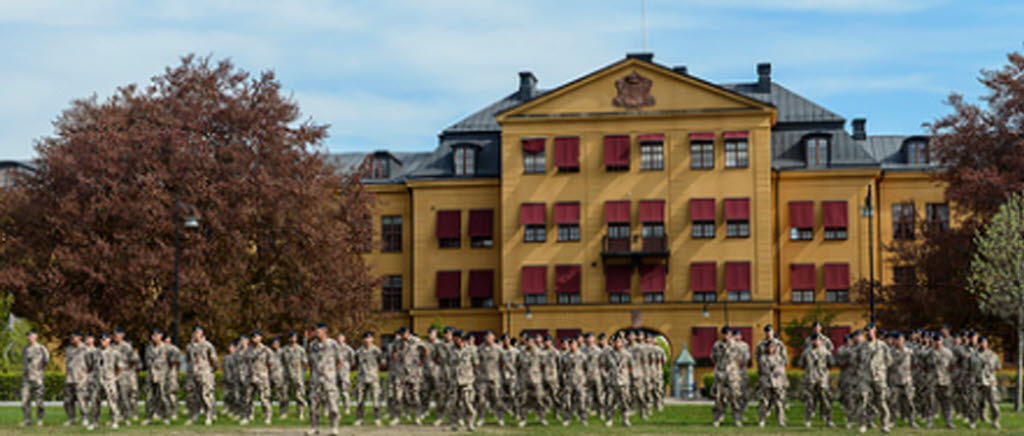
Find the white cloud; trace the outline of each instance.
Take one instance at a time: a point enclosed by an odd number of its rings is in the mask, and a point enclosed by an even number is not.
[[[698,4],[708,7],[725,8],[741,8],[747,10],[773,10],[796,11],[808,11],[834,13],[844,13],[895,14],[921,11],[938,5],[945,2],[941,0],[696,0]]]

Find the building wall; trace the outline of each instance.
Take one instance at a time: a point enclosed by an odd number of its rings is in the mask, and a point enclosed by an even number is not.
[[[403,283],[402,310],[398,312],[385,312],[381,314],[378,327],[384,332],[391,332],[403,325],[409,326],[411,322],[409,311],[411,305],[412,265],[411,265],[413,242],[410,237],[412,218],[410,207],[410,194],[405,185],[368,185],[368,190],[376,195],[376,201],[373,220],[375,249],[366,258],[367,264],[373,268],[373,273],[381,277],[400,274]],[[382,216],[402,216],[402,250],[398,253],[381,251],[381,220]],[[376,310],[382,310],[382,290],[374,294],[372,307]]]
[[[879,209],[877,215],[879,219],[879,236],[883,251],[880,252],[884,262],[880,272],[880,280],[883,285],[892,284],[893,268],[900,264],[886,248],[897,242],[904,243],[893,239],[893,222],[892,205],[898,203],[914,203],[916,216],[915,221],[919,223],[926,219],[926,204],[931,203],[945,203],[944,190],[940,182],[936,181],[926,171],[886,171],[879,186]],[[917,242],[921,239],[919,229],[914,229]],[[957,216],[951,211],[951,220],[955,224]]]

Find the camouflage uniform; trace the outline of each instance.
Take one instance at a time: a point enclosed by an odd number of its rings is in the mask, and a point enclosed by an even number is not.
[[[544,404],[544,396],[542,362],[540,350],[528,347],[520,353],[518,361],[518,372],[519,380],[518,387],[521,400],[519,413],[520,427],[524,426],[529,412],[533,411],[543,423],[546,423],[546,412]]]
[[[479,363],[475,381],[476,409],[480,421],[477,425],[481,425],[488,411],[493,412],[498,421],[503,421],[505,410],[502,392],[502,383],[500,365],[502,350],[498,344],[484,344],[477,348],[477,359]]]
[[[763,425],[768,411],[773,410],[776,415],[779,427],[785,427],[784,419],[785,415],[786,393],[788,382],[785,371],[786,363],[781,354],[777,352],[772,354],[765,352],[760,355],[758,362],[759,382],[758,386],[759,404],[759,424]]]
[[[424,345],[430,352],[430,357],[424,361],[423,382],[421,388],[421,409],[425,411],[429,411],[431,399],[437,401],[437,408],[439,412],[442,408],[438,399],[440,395],[440,376],[441,378],[440,368],[434,355],[436,349],[441,341],[435,338],[431,340],[429,339],[424,341]]]
[[[145,354],[146,366],[147,371],[145,381],[146,407],[146,420],[169,418],[170,407],[166,402],[167,398],[166,391],[167,374],[170,369],[171,348],[162,342],[155,344],[151,343],[147,346]]]
[[[248,419],[250,409],[252,405],[252,344],[248,346],[237,350],[235,360],[235,372],[236,410],[235,415],[242,419]]]
[[[82,408],[83,416],[83,422],[89,427],[92,414],[93,400],[94,396],[98,394],[100,387],[100,383],[101,349],[95,346],[85,346],[84,357],[85,365],[87,369],[86,390],[87,395],[85,404]]]
[[[395,417],[399,416],[404,396],[402,394],[403,387],[402,386],[404,370],[402,364],[403,364],[402,351],[404,340],[397,335],[388,346],[386,354],[387,360],[388,374],[385,395],[389,413]]]
[[[339,418],[337,382],[340,350],[340,346],[334,339],[328,338],[322,341],[318,338],[310,343],[308,357],[311,374],[310,381],[311,392],[310,396],[311,402],[310,418],[311,426],[314,430],[318,427],[321,414],[321,408],[325,407],[332,427],[336,430]]]
[[[398,418],[401,412],[411,415],[418,424],[426,410],[421,410],[420,390],[423,380],[423,368],[424,356],[430,357],[423,341],[417,337],[412,336],[402,341],[399,358],[401,361],[400,388],[396,390],[399,395],[395,403],[397,407],[392,412],[393,420]]]
[[[252,420],[254,416],[254,407],[253,400],[258,394],[264,419],[267,424],[270,423],[273,410],[271,400],[270,373],[272,362],[272,357],[274,353],[270,348],[261,343],[256,346],[251,347],[249,355],[250,370],[251,374],[250,383],[250,396],[245,405],[246,412],[249,420]]]
[[[853,348],[852,344],[846,343],[838,348],[835,355],[835,364],[840,367],[838,382],[839,403],[843,410],[846,417],[847,427],[849,428],[855,420],[857,415],[857,402],[854,397],[854,391],[856,387],[856,368],[853,356]]]
[[[800,366],[804,368],[803,385],[805,408],[805,423],[809,424],[816,410],[821,418],[827,421],[828,425],[832,427],[832,407],[829,380],[829,366],[833,359],[831,353],[822,346],[817,348],[813,347],[804,349],[800,359]]]
[[[465,345],[453,348],[449,365],[455,370],[456,399],[454,403],[455,416],[459,423],[465,422],[469,430],[473,430],[476,413],[473,403],[474,397],[475,368],[479,363],[476,353],[469,347]]]
[[[651,382],[650,383],[652,406],[660,411],[664,409],[665,385],[664,368],[667,361],[668,357],[664,349],[656,344],[649,344],[651,351],[651,366],[649,372]]]
[[[888,370],[889,402],[890,411],[894,418],[902,418],[911,426],[916,427],[914,395],[914,387],[912,375],[913,357],[913,352],[905,345],[890,348],[891,363]]]
[[[984,418],[986,410],[990,413],[991,421],[997,428],[1000,416],[999,403],[1000,399],[996,376],[996,372],[1001,366],[999,356],[991,350],[987,350],[973,353],[969,362],[970,374],[970,383],[974,389],[971,393],[972,411],[970,418],[972,425],[976,425],[977,421]]]
[[[186,348],[188,379],[190,383],[189,391],[192,397],[189,402],[192,406],[189,411],[190,420],[196,420],[200,414],[205,414],[206,422],[211,422],[216,414],[215,393],[216,385],[214,373],[217,368],[218,357],[214,345],[205,339],[198,342],[193,340]],[[226,365],[229,360],[225,357],[225,374],[227,371]]]
[[[94,363],[93,371],[98,375],[95,379],[97,386],[90,399],[91,407],[91,414],[90,423],[94,426],[98,425],[102,408],[102,398],[106,398],[110,412],[111,422],[115,426],[120,420],[120,408],[118,402],[118,374],[122,372],[126,366],[124,360],[124,354],[111,344],[108,348],[102,350],[94,355]]]
[[[631,375],[635,367],[632,355],[624,349],[616,350],[609,348],[604,360],[608,394],[605,413],[606,421],[606,426],[610,426],[616,409],[620,412],[624,425],[630,426],[629,417],[631,413],[631,405],[630,384],[632,379]]]
[[[222,378],[224,401],[224,406],[226,413],[230,416],[238,416],[238,360],[239,356],[237,348],[235,351],[225,355],[223,363]]]
[[[65,351],[65,361],[66,373],[63,400],[64,408],[70,424],[74,424],[76,420],[76,409],[80,410],[80,416],[87,421],[88,408],[87,404],[88,398],[88,370],[85,359],[88,349],[86,345],[82,344],[78,346],[68,346]]]
[[[305,349],[301,346],[297,344],[291,344],[282,348],[281,353],[282,366],[284,370],[284,378],[285,388],[282,395],[279,397],[280,405],[280,411],[282,415],[286,415],[289,402],[293,397],[296,402],[300,417],[304,417],[306,408],[305,367],[308,359]]]
[[[586,375],[589,369],[588,357],[580,351],[566,351],[561,357],[561,364],[560,373],[562,377],[562,391],[563,417],[566,426],[574,415],[585,425],[588,417],[586,397],[587,392]]]
[[[339,343],[340,349],[340,358],[341,365],[338,370],[338,385],[339,395],[344,409],[344,413],[348,414],[350,410],[352,384],[351,375],[355,352],[353,348],[346,343]]]
[[[285,383],[285,373],[283,359],[284,348],[279,348],[275,350],[271,347],[271,354],[270,359],[271,363],[270,374],[271,390],[273,395],[275,395],[281,405],[281,419],[286,417],[284,404],[286,404],[287,393]]]
[[[23,372],[21,389],[22,409],[25,423],[29,424],[31,420],[31,403],[35,401],[37,408],[37,420],[41,424],[45,415],[44,400],[45,389],[44,382],[44,371],[51,358],[47,349],[42,345],[38,344],[25,346],[22,351],[22,360]]]
[[[176,419],[178,412],[178,403],[179,377],[181,365],[183,358],[182,352],[177,346],[172,343],[165,343],[170,348],[169,355],[169,360],[170,366],[166,375],[165,396],[166,394],[165,405],[168,407],[169,419]]]
[[[561,402],[559,396],[560,391],[558,370],[559,354],[557,350],[552,347],[550,348],[543,348],[540,353],[543,373],[543,402],[545,415],[549,412],[553,412],[556,417],[561,411]]]
[[[436,404],[437,420],[435,426],[441,425],[445,416],[451,421],[450,407],[452,407],[454,385],[452,382],[452,370],[449,366],[448,363],[453,345],[448,340],[439,340],[429,344],[431,353],[429,359],[432,363],[432,368],[436,371],[436,375],[434,391]]]
[[[861,428],[866,428],[869,422],[874,420],[874,415],[877,411],[882,431],[888,431],[890,420],[888,405],[888,394],[887,375],[889,363],[888,345],[879,339],[862,341],[854,351],[856,364],[858,371],[857,375],[858,415]]]
[[[714,424],[717,425],[725,414],[727,410],[731,410],[735,424],[740,427],[746,401],[744,397],[744,387],[747,378],[745,370],[749,356],[747,345],[741,341],[720,341],[714,344],[712,352],[712,359],[715,363],[715,387],[714,385],[716,403],[713,412]]]
[[[502,402],[505,410],[509,412],[514,416],[519,416],[519,394],[517,386],[518,378],[517,373],[519,354],[519,350],[513,346],[501,348],[500,363],[502,390]]]
[[[121,414],[125,423],[138,418],[137,389],[138,379],[136,373],[141,363],[137,354],[131,344],[127,341],[123,341],[117,344],[111,344],[111,347],[121,353],[125,367],[122,369],[117,377],[117,399]]]
[[[627,348],[633,358],[634,364],[630,387],[631,403],[642,418],[646,418],[650,412],[649,407],[647,382],[648,364],[646,345],[641,343],[632,343]]]
[[[357,420],[361,422],[364,416],[366,401],[370,401],[374,408],[374,418],[379,422],[381,404],[380,400],[381,390],[379,378],[379,368],[382,363],[383,355],[380,349],[374,345],[368,347],[364,345],[355,351],[354,359],[358,371],[355,389],[356,413]]]
[[[948,428],[953,428],[952,403],[952,382],[949,370],[953,360],[953,355],[949,348],[940,347],[931,351],[927,354],[926,361],[928,390],[927,391],[929,408],[926,417],[929,428],[934,418],[941,412]]]
[[[588,346],[580,348],[587,357],[586,388],[587,388],[586,397],[587,402],[586,406],[587,410],[597,411],[603,421],[605,417],[606,408],[605,405],[605,393],[601,362],[604,349],[601,349],[598,345]]]

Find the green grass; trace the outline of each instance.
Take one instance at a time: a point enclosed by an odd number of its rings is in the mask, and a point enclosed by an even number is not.
[[[756,407],[748,407],[742,428],[735,428],[730,424],[716,429],[710,426],[711,414],[709,405],[668,405],[664,412],[655,413],[647,422],[633,417],[633,428],[626,429],[616,420],[616,427],[606,428],[593,416],[587,428],[575,422],[570,427],[563,427],[552,419],[550,427],[540,427],[532,417],[526,429],[495,427],[493,419],[488,419],[488,425],[477,433],[525,435],[655,434],[717,435],[734,434],[765,435],[797,434],[810,435],[843,434],[854,435],[857,431],[840,428],[826,429],[820,421],[814,421],[814,428],[803,428],[803,404],[792,401],[787,411],[788,428],[780,429],[774,425],[774,419],[769,418],[766,428],[756,427]],[[183,425],[184,419],[180,418],[169,426],[158,425],[145,427],[134,424],[112,432],[107,426],[91,433],[80,426],[68,428],[61,425],[66,419],[62,407],[48,407],[44,427],[18,428],[22,413],[20,407],[0,407],[0,434],[50,435],[77,434],[106,434],[137,435],[167,434],[186,435],[190,434],[213,435],[276,434],[295,434],[308,428],[308,423],[297,420],[294,408],[289,419],[280,421],[275,418],[272,428],[263,427],[257,407],[257,423],[242,427],[224,417],[211,427]],[[964,434],[993,435],[1024,434],[1024,414],[1016,414],[1010,411],[1010,406],[1003,404],[1002,430],[996,430],[987,424],[981,424],[978,430],[970,432],[962,421],[956,421],[957,429],[949,430],[938,423],[935,429],[910,429],[900,422],[891,434],[902,435],[957,435]],[[395,428],[383,427],[343,428],[343,434],[361,433],[377,435],[408,435],[411,430],[420,433],[438,433],[443,432],[431,426],[419,428],[404,425]],[[835,408],[836,423],[845,423],[841,410]],[[342,425],[349,426],[355,418],[350,415],[343,418]],[[881,434],[876,428],[868,434]],[[105,424],[108,418],[106,412],[102,417]]]

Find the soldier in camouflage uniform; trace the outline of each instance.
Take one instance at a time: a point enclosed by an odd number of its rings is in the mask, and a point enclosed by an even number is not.
[[[653,335],[648,335],[648,345],[653,355],[650,370],[652,399],[653,405],[659,412],[664,410],[665,385],[664,368],[668,360],[668,356],[665,351],[657,342],[657,338]]]
[[[337,370],[340,365],[340,345],[333,339],[328,337],[326,324],[320,323],[316,328],[314,340],[310,343],[308,356],[310,370],[311,406],[310,415],[311,429],[305,434],[309,435],[318,434],[319,421],[322,413],[321,408],[326,408],[331,427],[331,434],[337,436],[338,432],[339,410],[338,412]]]
[[[391,342],[387,347],[386,354],[388,375],[385,395],[389,414],[393,417],[388,425],[397,425],[404,399],[403,385],[404,381],[403,354],[404,336],[407,331],[407,327],[403,326],[397,329]]]
[[[758,386],[759,406],[759,417],[758,426],[764,427],[767,412],[771,410],[776,414],[778,426],[785,427],[786,390],[788,386],[788,380],[785,373],[786,361],[779,349],[778,345],[773,342],[769,342],[758,358],[758,364],[759,382]]]
[[[168,411],[170,420],[177,419],[179,406],[178,403],[179,379],[181,364],[184,358],[181,351],[171,340],[171,338],[165,335],[164,340],[165,344],[169,347],[169,362],[170,366],[166,376],[166,383],[165,392],[166,398],[165,403],[169,409]]]
[[[607,382],[606,387],[608,395],[606,403],[605,422],[606,427],[611,427],[617,408],[621,416],[623,425],[627,427],[631,426],[629,419],[631,411],[631,390],[630,386],[634,365],[632,354],[624,349],[624,339],[617,334],[611,338],[612,346],[604,356],[603,362]]]
[[[338,385],[339,393],[344,409],[343,413],[347,416],[350,412],[351,395],[352,385],[351,374],[354,361],[354,351],[352,347],[347,344],[347,339],[344,333],[339,333],[337,339],[340,349],[340,366],[338,370]]]
[[[374,408],[374,425],[381,426],[380,403],[381,389],[379,379],[379,369],[383,362],[383,353],[374,343],[374,336],[372,332],[366,332],[363,336],[363,345],[356,350],[354,357],[355,366],[358,371],[355,388],[356,416],[355,426],[362,426],[366,402],[371,402]]]
[[[125,368],[124,355],[111,345],[111,339],[109,334],[103,333],[101,337],[101,348],[99,352],[92,355],[88,362],[91,371],[96,372],[95,382],[97,386],[90,399],[90,417],[88,429],[93,431],[98,427],[102,406],[101,400],[106,397],[111,418],[111,429],[117,429],[120,418],[117,388],[118,390],[117,378],[121,371]]]
[[[860,343],[854,351],[854,358],[857,368],[858,386],[856,391],[859,398],[858,414],[861,433],[865,432],[869,421],[873,421],[874,414],[872,408],[876,411],[880,420],[880,427],[883,432],[889,433],[890,419],[888,404],[888,388],[887,381],[889,361],[889,352],[888,347],[882,340],[877,337],[877,328],[873,323],[869,323],[865,329],[866,334],[864,342]]]
[[[821,339],[822,343],[825,348],[829,353],[833,353],[835,349],[832,340],[823,332],[823,328],[821,323],[815,320],[812,324],[812,329],[811,334],[818,334]],[[809,348],[811,340],[810,341],[810,335],[804,340],[804,349]]]
[[[838,380],[838,401],[846,417],[846,429],[852,428],[856,415],[856,401],[854,401],[852,393],[855,385],[855,376],[856,370],[853,360],[853,351],[855,348],[855,333],[845,335],[843,344],[836,350],[834,362],[840,369]]]
[[[281,358],[284,374],[285,391],[279,398],[282,420],[287,416],[288,403],[293,397],[296,403],[300,420],[305,419],[306,403],[305,375],[308,359],[306,351],[298,342],[297,332],[293,331],[288,334],[289,344],[281,350]]]
[[[420,393],[423,377],[423,362],[429,358],[429,352],[422,340],[412,334],[409,330],[405,329],[402,333],[401,345],[398,349],[398,358],[401,362],[399,377],[399,388],[394,391],[400,395],[394,402],[396,407],[391,411],[392,417],[390,425],[397,425],[403,413],[412,417],[416,425],[421,425],[425,412],[421,408]]]
[[[274,353],[271,349],[262,343],[262,334],[261,330],[254,330],[251,336],[253,344],[250,348],[249,359],[251,376],[250,381],[250,387],[251,396],[246,403],[247,421],[252,421],[254,417],[254,409],[253,398],[258,395],[265,424],[270,426],[273,412],[271,400],[270,374],[272,370]]]
[[[568,426],[575,415],[583,426],[587,426],[588,413],[586,397],[587,391],[586,376],[589,370],[589,361],[588,356],[582,353],[577,339],[568,339],[568,349],[561,357],[561,366],[559,371],[562,376],[562,382],[563,426]]]
[[[713,426],[717,427],[726,412],[731,410],[735,427],[742,427],[742,418],[746,401],[744,397],[744,385],[747,377],[745,370],[749,356],[746,344],[739,339],[739,333],[725,326],[722,330],[723,338],[714,344],[712,351],[712,360],[715,365],[715,396],[716,402],[713,412],[714,417]]]
[[[127,425],[132,421],[138,419],[137,400],[137,372],[141,363],[134,349],[129,341],[125,339],[125,330],[116,327],[115,331],[113,348],[122,354],[123,360],[125,363],[125,368],[119,372],[117,379],[117,392],[118,396],[117,401],[120,409],[124,424]]]
[[[833,427],[831,395],[829,381],[829,367],[832,362],[832,355],[823,345],[820,334],[812,333],[811,337],[811,347],[804,349],[800,359],[800,366],[804,368],[803,385],[805,408],[805,427],[811,427],[811,420],[816,410],[821,418],[825,420],[828,427]]]
[[[445,417],[452,423],[451,407],[453,403],[454,389],[454,385],[451,381],[453,376],[452,369],[448,367],[449,355],[454,345],[453,328],[449,326],[445,326],[442,331],[443,333],[443,340],[436,341],[431,344],[430,349],[431,354],[428,360],[432,361],[437,373],[435,392],[437,418],[434,423],[435,428],[443,424]]]
[[[628,344],[626,347],[632,356],[634,364],[630,386],[631,390],[631,403],[642,419],[647,419],[650,411],[649,407],[647,383],[647,371],[649,366],[647,360],[647,355],[644,344],[640,339],[642,333],[632,329],[628,334]]]
[[[990,412],[990,420],[995,429],[1000,428],[999,392],[997,383],[996,372],[1001,366],[1000,357],[988,348],[988,340],[984,337],[979,337],[977,341],[977,351],[972,353],[969,362],[970,384],[974,389],[969,396],[973,406],[971,410],[970,423],[971,429],[975,429],[979,420],[984,418],[986,412]]]
[[[475,368],[479,363],[476,352],[468,348],[467,344],[472,336],[468,334],[462,335],[462,331],[457,331],[452,334],[455,338],[455,345],[451,354],[449,364],[454,370],[455,377],[454,382],[457,387],[454,405],[455,416],[458,424],[453,425],[453,430],[458,430],[459,426],[465,423],[467,430],[471,431],[475,429],[476,412],[474,406],[474,394]]]
[[[147,425],[156,420],[163,418],[166,425],[170,423],[169,419],[170,409],[169,405],[165,403],[167,399],[166,390],[167,373],[170,369],[170,349],[163,341],[163,332],[159,329],[154,329],[151,335],[151,342],[145,350],[145,362],[146,372],[145,386],[146,402],[145,419],[142,425]]]
[[[764,339],[757,343],[754,348],[753,358],[754,362],[760,362],[761,355],[766,353],[769,345],[775,345],[775,349],[782,357],[783,361],[788,362],[788,353],[784,344],[776,336],[774,328],[771,324],[767,324],[764,328]],[[763,404],[764,399],[760,395],[760,388],[756,392],[759,404]],[[759,379],[763,376],[762,369],[759,365],[757,368]],[[771,408],[768,408],[768,413],[771,414]]]
[[[476,349],[478,362],[475,384],[476,408],[478,419],[477,426],[483,426],[488,410],[494,414],[500,426],[504,426],[504,415],[506,410],[503,400],[500,365],[502,350],[500,346],[495,343],[495,334],[489,329],[485,334],[483,344]]]
[[[77,332],[73,332],[70,337],[70,344],[65,350],[65,363],[66,373],[63,400],[63,404],[68,420],[64,426],[70,426],[76,424],[76,409],[80,412],[80,416],[87,421],[88,379],[88,371],[86,366],[85,357],[88,349],[82,342],[82,335]]]
[[[524,344],[524,348],[521,352],[518,361],[518,371],[519,381],[517,386],[522,399],[519,412],[519,427],[525,427],[528,413],[532,411],[536,414],[542,425],[547,425],[544,395],[544,385],[542,363],[543,358],[541,352],[537,347],[537,338],[527,335]]]
[[[952,408],[953,404],[950,370],[953,360],[953,353],[943,345],[944,341],[942,335],[937,334],[933,336],[933,345],[925,360],[927,375],[929,412],[926,416],[926,428],[932,428],[934,419],[940,411],[948,428],[954,428]]]
[[[914,389],[912,374],[913,360],[913,352],[906,344],[906,337],[901,333],[892,334],[892,346],[890,350],[890,357],[891,363],[888,370],[888,383],[890,394],[890,411],[895,418],[903,418],[913,429],[918,427],[915,416]]]
[[[217,412],[215,398],[216,383],[214,374],[217,368],[218,358],[215,348],[205,337],[205,332],[201,326],[196,325],[193,330],[192,339],[186,350],[186,358],[188,374],[187,379],[191,381],[189,391],[192,397],[187,424],[195,422],[200,414],[205,414],[205,425],[210,426]],[[225,364],[229,360],[225,357]]]
[[[554,346],[553,338],[549,335],[545,334],[543,338],[543,347],[541,350],[541,361],[543,377],[543,401],[545,417],[551,411],[557,419],[561,409],[561,400],[558,395],[560,391],[558,370],[559,354],[558,350]]]
[[[502,388],[501,393],[502,398],[501,401],[504,407],[504,411],[510,412],[515,419],[519,414],[519,395],[517,387],[518,378],[517,371],[518,366],[519,350],[513,343],[513,339],[507,334],[501,335],[500,366],[501,384]],[[504,412],[501,420],[499,420],[499,424],[503,424]]]
[[[430,350],[431,357],[424,362],[423,377],[423,382],[421,386],[421,410],[429,411],[431,401],[437,399],[439,394],[438,390],[439,386],[440,370],[434,352],[440,341],[438,328],[432,325],[428,329],[427,337],[424,341],[424,345]],[[442,410],[439,405],[437,411]]]
[[[234,354],[234,362],[235,378],[234,382],[235,398],[235,407],[234,414],[242,425],[247,425],[249,421],[249,409],[252,405],[251,386],[252,375],[251,366],[251,349],[249,337],[243,333],[238,340],[238,346]]]
[[[222,371],[222,378],[224,401],[224,414],[233,419],[237,419],[238,399],[238,373],[237,369],[238,353],[238,341],[233,341],[228,346],[227,353],[224,357]]]
[[[270,372],[271,390],[281,404],[281,419],[287,418],[284,405],[287,397],[287,393],[285,383],[285,373],[283,359],[283,351],[281,348],[280,337],[276,336],[271,339],[271,367]]]
[[[588,333],[585,335],[586,345],[582,351],[587,358],[586,389],[586,406],[587,410],[597,412],[602,421],[605,420],[605,414],[606,410],[604,402],[605,393],[601,359],[604,351],[598,344],[597,339],[593,333]]]
[[[42,426],[45,413],[44,402],[45,387],[44,382],[44,371],[50,360],[50,355],[47,348],[37,342],[38,336],[35,331],[29,331],[26,336],[29,343],[22,350],[22,362],[23,372],[21,390],[22,408],[24,419],[22,426],[27,426],[31,424],[31,405],[34,400],[37,410],[37,424]]]

